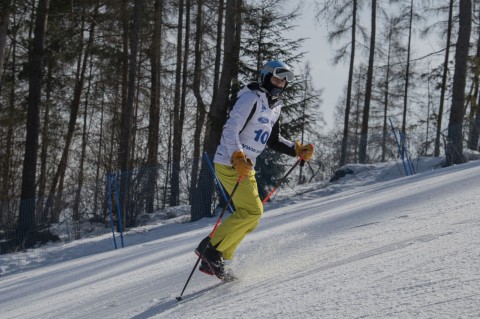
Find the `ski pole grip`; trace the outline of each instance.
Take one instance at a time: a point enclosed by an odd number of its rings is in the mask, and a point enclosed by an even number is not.
[[[300,157],[300,166],[303,167],[304,167],[305,163],[305,159],[304,161],[303,157]],[[313,150],[314,146],[312,143],[308,144],[312,147]]]

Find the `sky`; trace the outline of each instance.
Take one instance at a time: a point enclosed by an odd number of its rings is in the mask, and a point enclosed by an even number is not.
[[[288,2],[288,8],[301,4],[301,15],[295,23],[296,27],[291,31],[287,33],[287,37],[292,39],[299,38],[307,38],[304,43],[302,50],[306,52],[305,59],[298,65],[293,66],[295,70],[299,70],[303,68],[307,60],[312,69],[313,84],[315,88],[324,90],[322,96],[323,102],[320,108],[324,115],[326,126],[325,132],[334,127],[334,114],[335,108],[346,87],[348,76],[349,59],[342,61],[335,65],[332,65],[332,59],[335,55],[335,51],[343,42],[330,44],[327,39],[328,27],[323,23],[316,22],[314,0],[298,0]],[[427,38],[418,39],[418,34],[422,25],[417,23],[414,26],[411,56],[412,60],[432,53],[438,51],[442,40],[433,35]],[[366,63],[368,58],[366,55],[361,56],[362,52],[357,44],[356,58],[355,59],[356,65],[360,62]],[[369,8],[360,13],[363,20],[363,24],[368,28],[370,24]],[[429,59],[433,64],[442,62],[443,56],[430,56]],[[379,20],[377,23],[377,31],[381,26]],[[427,19],[426,25],[434,22]],[[439,17],[435,16],[430,19],[436,19]],[[365,49],[369,49],[367,44]],[[451,36],[455,37],[456,33]]]
[[[342,96],[344,88],[348,78],[348,64],[341,62],[333,67],[331,61],[334,55],[334,48],[327,40],[327,30],[325,26],[318,24],[315,20],[314,0],[296,0],[288,3],[293,7],[297,2],[302,4],[301,11],[301,15],[295,23],[296,27],[286,35],[290,39],[301,38],[306,38],[302,49],[306,52],[304,60],[298,65],[293,66],[296,71],[304,68],[306,62],[310,63],[313,86],[317,89],[323,89],[322,98],[323,102],[320,109],[323,113],[327,128],[330,129],[334,127],[334,110],[339,98]]]
[[[333,183],[312,183],[301,189],[281,188],[266,207],[258,228],[248,236],[240,246],[233,261],[227,264],[239,278],[234,282],[222,283],[214,277],[195,271],[181,301],[176,301],[196,260],[194,248],[212,229],[217,218],[207,218],[191,223],[183,223],[185,215],[169,221],[156,221],[128,232],[124,236],[126,248],[112,250],[112,233],[79,240],[73,245],[65,243],[23,253],[0,255],[0,317],[4,319],[49,318],[286,318],[480,318],[480,312],[480,196],[480,160],[442,169],[443,158],[425,158],[414,162],[419,174],[402,178],[400,166],[395,162],[371,165],[347,165],[354,172]]]

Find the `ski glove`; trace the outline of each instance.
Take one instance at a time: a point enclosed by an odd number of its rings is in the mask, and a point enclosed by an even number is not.
[[[240,177],[247,177],[250,173],[254,166],[252,160],[249,158],[247,158],[243,151],[238,150],[234,152],[231,158],[231,162],[233,167],[234,167]]]
[[[303,145],[298,141],[296,141],[295,144],[295,148],[296,156],[299,157],[305,161],[309,161],[313,156],[314,152],[314,148],[313,144],[309,144]]]

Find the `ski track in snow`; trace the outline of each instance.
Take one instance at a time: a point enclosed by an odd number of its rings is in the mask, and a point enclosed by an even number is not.
[[[196,228],[189,224],[185,232],[162,234],[166,229],[150,232],[148,241],[121,249],[74,259],[0,277],[0,318],[480,318],[480,161],[384,182],[378,182],[323,197],[324,190],[313,191],[284,203],[268,205],[257,230],[247,236],[229,265],[240,279],[230,283],[221,283],[213,277],[196,271],[180,303],[176,300],[196,260],[193,249],[211,228],[216,220],[199,221]]]

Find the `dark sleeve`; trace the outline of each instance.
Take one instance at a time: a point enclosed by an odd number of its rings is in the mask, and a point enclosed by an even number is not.
[[[280,127],[279,120],[277,120],[272,128],[272,131],[269,138],[267,142],[267,146],[273,150],[277,152],[278,152],[295,157],[296,155],[295,148],[288,145],[288,144],[284,143],[285,139],[281,136],[280,131]]]

